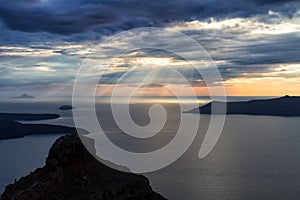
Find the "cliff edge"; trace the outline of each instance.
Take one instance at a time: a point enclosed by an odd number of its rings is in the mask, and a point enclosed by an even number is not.
[[[36,170],[25,177],[22,178],[15,183],[7,186],[4,192],[1,196],[1,200],[36,200],[40,199],[47,200],[60,200],[64,199],[81,200],[108,199],[119,200],[161,200],[166,199],[153,191],[149,183],[148,179],[141,175],[117,171],[108,167],[97,160],[86,150],[78,136],[79,135],[68,135],[60,138],[54,143],[50,150],[44,167]]]

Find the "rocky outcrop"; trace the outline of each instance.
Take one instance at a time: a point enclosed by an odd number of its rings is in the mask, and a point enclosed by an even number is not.
[[[38,169],[27,176],[19,180],[14,184],[7,186],[4,192],[1,196],[1,200],[48,200],[52,199],[83,200],[103,199],[130,200],[158,200],[164,198],[152,190],[147,179],[143,176],[130,173],[122,172],[112,169],[103,164],[96,159],[85,149],[77,135],[68,135],[60,138],[54,143],[50,150],[46,161],[46,165],[42,168]]]

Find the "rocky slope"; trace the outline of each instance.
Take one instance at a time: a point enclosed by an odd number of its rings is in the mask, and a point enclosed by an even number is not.
[[[14,184],[7,186],[4,192],[1,196],[1,200],[50,200],[54,199],[90,200],[98,199],[129,200],[155,200],[164,199],[162,196],[152,191],[148,180],[142,176],[118,171],[110,168],[102,164],[89,154],[80,141],[78,135],[68,135],[60,138],[54,143],[50,150],[46,161],[46,165],[42,168],[38,169],[27,176],[19,180]]]

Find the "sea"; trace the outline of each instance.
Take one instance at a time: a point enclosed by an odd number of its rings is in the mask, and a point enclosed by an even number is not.
[[[152,189],[170,200],[227,199],[270,199],[274,200],[281,199],[300,199],[300,117],[285,117],[238,115],[228,115],[221,135],[217,143],[211,152],[205,158],[199,159],[198,154],[210,120],[210,115],[201,115],[198,133],[191,146],[180,158],[165,168],[156,171],[142,174],[149,178]],[[109,114],[107,98],[98,96],[96,103],[97,116],[102,120],[110,139],[117,145],[125,149],[136,152],[147,151],[160,148],[173,138],[178,128],[178,120],[183,114],[192,116],[197,114],[183,113],[179,110],[175,99],[171,97],[148,97],[139,102],[134,102],[130,106],[137,124],[146,125],[149,121],[148,110],[151,102],[159,103],[167,109],[168,121],[166,125],[154,140],[149,140],[143,145],[139,145],[129,137],[124,137],[119,129],[115,127]],[[16,139],[0,140],[0,194],[4,191],[5,186],[19,179],[39,167],[43,166],[49,150],[53,142],[64,133],[51,135],[34,135]],[[57,113],[61,115],[59,119],[28,122],[23,123],[41,123],[74,126],[72,111],[62,111],[58,109],[61,105],[71,104],[71,98],[53,97],[49,98],[21,99],[0,99],[0,112],[13,113]],[[254,99],[271,98],[269,97],[228,97],[228,101],[238,101]],[[200,105],[210,102],[210,97],[198,97]]]

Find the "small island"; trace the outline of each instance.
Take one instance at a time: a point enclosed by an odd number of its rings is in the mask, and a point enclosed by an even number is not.
[[[23,93],[25,94],[19,95],[21,96],[11,97],[13,99],[33,99],[34,97],[30,95]]]
[[[283,116],[289,117],[293,117],[300,116],[300,97],[295,97],[286,95],[282,97],[278,98],[259,100],[255,100],[235,102],[222,102],[214,101],[198,108],[192,109],[194,110],[188,111],[191,113],[212,114],[212,104],[217,107],[220,106],[227,106],[226,114],[229,115],[234,114],[257,115]],[[213,114],[224,114],[217,112]]]
[[[71,110],[74,108],[70,105],[64,105],[58,108],[61,110]]]

